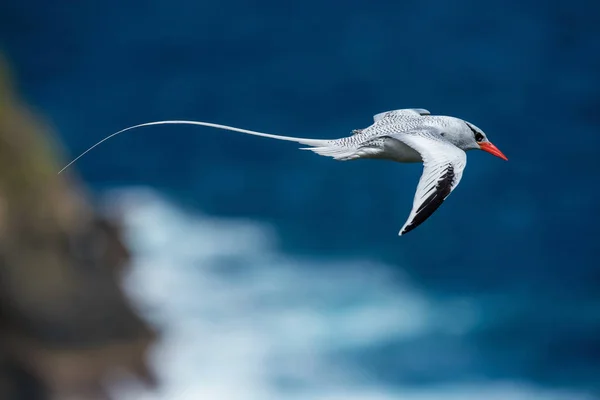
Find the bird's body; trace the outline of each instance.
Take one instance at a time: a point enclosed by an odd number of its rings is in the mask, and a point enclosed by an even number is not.
[[[459,183],[466,164],[466,150],[481,149],[506,160],[506,158],[494,145],[489,142],[482,131],[472,124],[458,118],[446,116],[432,116],[426,109],[401,109],[375,114],[373,124],[363,129],[355,129],[351,135],[337,139],[308,139],[274,135],[222,125],[196,121],[161,121],[142,124],[124,129],[107,137],[87,150],[65,167],[61,172],[83,155],[101,143],[127,130],[145,126],[165,124],[188,124],[212,127],[281,140],[291,141],[310,146],[302,149],[307,150],[342,161],[361,159],[381,159],[404,163],[423,162],[424,168],[415,196],[411,213],[399,234],[404,234],[415,228],[423,222],[436,210]]]
[[[421,153],[414,148],[391,135],[421,135],[427,130],[430,137],[443,141],[441,134],[444,129],[460,124],[461,120],[452,117],[440,116],[430,116],[426,110],[418,109],[407,109],[405,110],[396,110],[385,113],[381,113],[374,116],[374,123],[366,128],[355,130],[353,135],[328,141],[321,146],[328,149],[334,154],[337,149],[340,154],[333,157],[339,160],[351,160],[361,158],[377,158],[404,163],[423,162]],[[320,154],[319,150],[309,149]],[[322,151],[327,153],[327,149]]]

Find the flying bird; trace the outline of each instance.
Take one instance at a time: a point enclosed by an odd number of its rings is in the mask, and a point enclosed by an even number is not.
[[[506,156],[488,140],[484,132],[473,124],[455,117],[432,115],[428,110],[415,108],[387,111],[374,115],[372,124],[364,129],[355,129],[350,136],[330,140],[301,138],[276,135],[217,124],[199,121],[171,120],[145,123],[126,128],[103,139],[88,149],[64,167],[59,174],[88,152],[103,142],[123,132],[140,127],[167,124],[191,124],[244,133],[252,135],[293,142],[308,146],[301,149],[342,161],[361,159],[381,159],[404,163],[423,162],[424,168],[414,196],[412,209],[406,222],[399,232],[400,237],[414,229],[430,217],[440,206],[460,182],[466,163],[466,150],[482,150],[507,161]]]

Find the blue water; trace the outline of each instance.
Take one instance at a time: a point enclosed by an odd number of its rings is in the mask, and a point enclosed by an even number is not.
[[[160,391],[146,392],[130,387],[118,387],[113,390],[127,400],[196,400],[200,399],[269,400],[285,399],[300,400],[396,400],[590,400],[598,398],[580,388],[560,388],[529,381],[516,376],[489,377],[494,367],[473,336],[490,318],[490,306],[483,300],[459,295],[441,296],[423,288],[393,266],[374,262],[367,258],[339,258],[330,260],[317,256],[293,256],[282,251],[276,228],[267,224],[241,219],[216,217],[184,209],[149,188],[130,188],[111,194],[107,202],[124,215],[127,235],[135,260],[132,272],[125,279],[126,287],[139,310],[163,330],[163,339],[150,358],[161,379]]]
[[[394,335],[340,351],[334,365],[365,364],[371,384],[426,389],[438,385],[519,382],[548,390],[572,390],[600,394],[600,268],[596,259],[599,217],[596,152],[600,142],[600,27],[597,23],[600,5],[590,1],[558,2],[509,1],[353,2],[282,2],[106,1],[100,5],[80,1],[61,6],[38,0],[5,0],[0,3],[0,49],[10,58],[20,91],[59,133],[67,148],[66,161],[109,133],[137,123],[162,119],[196,119],[293,136],[335,138],[369,125],[373,114],[394,108],[425,107],[434,113],[461,117],[478,125],[509,158],[508,163],[483,153],[471,153],[461,184],[429,221],[401,239],[396,235],[408,215],[421,166],[368,161],[337,162],[296,150],[293,144],[194,127],[154,127],[120,136],[77,162],[77,169],[97,192],[113,187],[148,186],[175,200],[174,207],[223,218],[240,218],[269,226],[277,240],[277,251],[291,259],[323,259],[343,277],[348,260],[365,260],[391,272],[390,281],[400,297],[407,287],[417,287],[427,301],[464,300],[478,311],[474,324],[457,336],[421,330],[412,342]],[[311,276],[320,272],[322,262],[305,262],[300,269]],[[162,254],[179,266],[180,253]]]

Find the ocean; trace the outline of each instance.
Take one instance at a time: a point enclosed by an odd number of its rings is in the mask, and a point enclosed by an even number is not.
[[[167,197],[147,187],[135,187],[108,192],[106,202],[125,217],[126,237],[136,261],[124,282],[138,309],[165,335],[152,352],[151,363],[162,383],[158,392],[149,392],[133,387],[115,387],[114,393],[132,400],[192,400],[203,399],[258,400],[296,399],[309,400],[479,400],[590,400],[598,398],[586,391],[573,389],[554,389],[516,378],[494,379],[487,378],[488,361],[470,337],[485,322],[486,302],[482,299],[461,297],[439,298],[398,272],[398,267],[355,258],[324,259],[317,257],[300,257],[281,250],[277,231],[273,226],[253,220],[215,217],[186,209]],[[391,371],[381,372],[382,363],[392,366]]]

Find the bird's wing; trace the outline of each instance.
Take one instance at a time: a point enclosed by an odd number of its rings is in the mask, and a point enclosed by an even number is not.
[[[385,117],[393,116],[398,115],[413,115],[418,116],[429,115],[431,114],[428,110],[419,108],[412,108],[408,109],[401,109],[383,112],[377,114],[373,116],[374,122],[378,121]]]
[[[417,227],[433,214],[460,182],[466,163],[466,152],[451,144],[426,133],[420,132],[418,133],[403,133],[393,134],[389,136],[406,144],[419,152],[423,158],[424,168],[415,195],[411,212],[405,224],[398,234],[402,235]]]

